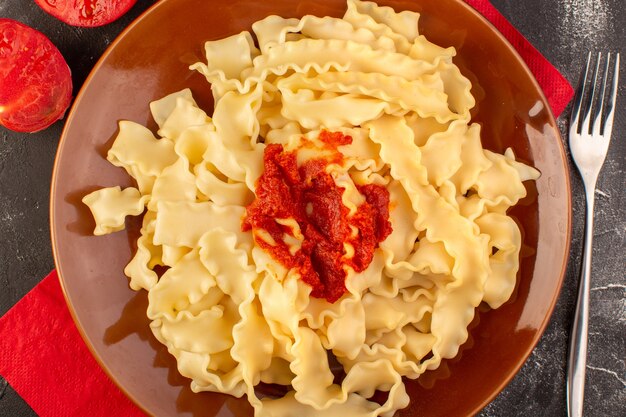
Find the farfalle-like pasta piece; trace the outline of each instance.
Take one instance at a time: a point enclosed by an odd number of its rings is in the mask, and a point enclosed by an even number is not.
[[[163,122],[158,132],[161,137],[167,138],[176,143],[183,132],[190,127],[197,126],[211,126],[211,120],[204,111],[197,107],[194,101],[188,100],[186,96],[176,98],[176,103],[170,114]]]
[[[159,127],[160,129],[166,120],[172,113],[177,105],[178,100],[182,99],[187,101],[198,107],[189,88],[187,88],[182,90],[172,93],[160,99],[150,103],[150,109],[152,117]]]
[[[209,199],[216,204],[224,206],[229,205],[246,206],[252,202],[253,198],[253,194],[244,183],[236,182],[230,182],[221,179],[220,176],[208,168],[206,164],[201,164],[196,166],[194,171],[195,175],[195,182],[197,189],[205,195]]]
[[[348,40],[369,45],[377,49],[386,49],[395,52],[395,46],[392,39],[385,37],[377,37],[373,32],[366,29],[355,28],[352,24],[342,19],[325,17],[321,18],[316,16],[308,15],[300,19],[287,19],[273,15],[252,24],[252,28],[258,40],[262,53],[266,53],[272,47],[286,42],[289,34],[300,33],[306,38],[321,39],[335,39]]]
[[[149,293],[149,305],[147,313],[148,317],[153,320],[164,317],[174,319],[180,311],[186,310],[190,305],[198,302],[214,288],[218,285],[214,276],[208,272],[200,260],[198,249],[194,249],[171,268],[166,271]]]
[[[158,276],[152,268],[162,263],[162,252],[152,242],[154,231],[154,220],[157,214],[149,211],[144,215],[142,227],[140,231],[141,235],[137,241],[137,250],[135,254],[124,270],[124,274],[130,279],[129,285],[133,290],[138,291],[142,289],[149,291],[155,286],[158,280]]]
[[[174,146],[171,140],[165,139],[157,140],[150,130],[139,124],[128,121],[119,121],[119,133],[107,155],[107,159],[114,165],[122,167],[127,169],[131,167],[136,168],[138,174],[155,177],[159,175],[164,168],[175,162],[176,156],[173,150]]]
[[[426,169],[429,183],[433,184],[438,187],[445,181],[451,178],[462,166],[461,151],[466,138],[468,127],[465,122],[452,122],[446,132],[433,134],[424,145],[420,148],[421,158],[420,162]]]
[[[402,36],[409,41],[413,41],[418,35],[418,26],[419,14],[414,12],[408,11],[396,12],[392,7],[380,6],[374,2],[349,0],[347,2],[347,10],[344,18],[350,22],[350,16],[358,15],[363,19],[369,22],[373,22],[377,24],[379,29],[385,31],[389,30]]]
[[[198,246],[201,237],[210,230],[220,227],[233,232],[240,230],[240,223],[244,213],[244,208],[240,206],[219,206],[210,202],[164,201],[157,203],[157,213],[154,237],[154,243],[158,245],[183,246],[192,248]]]
[[[510,217],[503,214],[493,213],[488,213],[476,219],[476,224],[480,227],[481,233],[489,236],[489,247],[497,251],[489,257],[490,271],[485,283],[483,300],[495,309],[499,307],[510,298],[515,286],[517,273],[519,266],[519,253],[521,246],[521,233],[515,221]]]
[[[264,71],[271,70],[281,76],[289,67],[294,68],[299,72],[305,72],[309,68],[313,68],[322,73],[324,69],[331,68],[357,72],[376,73],[391,76],[397,76],[409,79],[415,79],[434,70],[435,65],[425,61],[415,60],[401,53],[384,50],[374,50],[370,46],[350,41],[332,39],[328,40],[304,39],[277,45],[269,50],[267,54],[261,55],[255,59],[255,76],[262,75]]]
[[[196,192],[195,177],[189,171],[189,163],[184,159],[180,158],[178,161],[165,168],[160,175],[156,178],[152,191],[151,198],[148,204],[148,210],[157,211],[157,203],[164,201],[181,201],[196,202]]]
[[[123,190],[118,186],[113,187],[103,188],[95,191],[83,197],[82,201],[89,207],[96,222],[96,227],[94,230],[94,235],[103,235],[124,229],[125,219],[126,215],[140,215],[144,210],[145,204],[149,200],[149,196],[142,196],[136,188],[130,187]]]
[[[378,105],[368,112],[377,116],[383,111],[388,114],[401,114],[413,111],[424,117],[434,117],[443,123],[460,117],[449,109],[443,83],[439,75],[428,75],[409,81],[399,76],[389,76],[377,73],[351,72],[327,72],[309,78],[298,72],[279,81],[277,85],[283,96],[284,116],[292,120],[301,121],[294,116],[296,99],[302,104],[296,109],[310,118],[315,118],[304,110],[315,113],[312,102],[321,107],[326,121],[332,117],[347,119],[351,126],[357,126],[375,118],[371,116],[354,116],[337,106],[332,105],[333,101],[345,100],[345,96],[352,97],[366,103],[368,98],[375,98]],[[333,92],[339,94],[332,98],[320,99],[317,92]],[[364,111],[357,108],[348,107],[357,114]],[[342,126],[342,123],[335,122],[328,127]],[[299,122],[302,126],[307,127],[308,123]],[[347,114],[340,117],[337,112]]]
[[[418,36],[418,26],[419,14],[409,11],[405,11],[398,14],[388,7],[381,7],[373,2],[354,1],[347,0],[347,9],[343,17],[344,20],[350,23],[356,28],[370,30],[376,37],[386,37],[392,39],[398,52],[406,54],[410,51],[411,42]]]
[[[508,207],[515,205],[522,198],[526,195],[526,190],[522,183],[519,171],[514,167],[509,164],[505,156],[486,150],[484,155],[491,161],[492,165],[486,170],[480,173],[475,185],[475,189],[480,197],[492,205],[503,203]]]

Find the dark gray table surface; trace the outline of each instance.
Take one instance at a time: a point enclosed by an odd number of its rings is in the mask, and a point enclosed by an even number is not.
[[[626,285],[625,262],[626,199],[624,171],[626,152],[626,4],[621,0],[493,0],[494,4],[572,83],[576,83],[587,51],[620,51],[622,55],[622,80],[612,143],[596,191],[596,227],[594,235],[593,274],[591,293],[590,335],[585,404],[585,415],[626,417]],[[49,237],[49,187],[53,162],[63,124],[62,120],[45,131],[34,134],[19,134],[0,127],[0,317],[54,268]],[[504,416],[566,416],[565,393],[565,369],[569,331],[573,315],[581,257],[584,225],[584,201],[582,183],[576,171],[570,167],[573,192],[573,231],[570,260],[564,286],[547,330],[520,372],[496,399],[479,414],[483,417]],[[57,45],[72,69],[75,94],[106,47],[129,23],[155,1],[139,0],[132,10],[120,20],[102,28],[84,29],[68,26],[47,15],[32,0],[0,0],[0,16],[18,20],[42,31]],[[0,375],[0,416],[21,417],[36,415]],[[558,120],[564,137],[568,109]]]

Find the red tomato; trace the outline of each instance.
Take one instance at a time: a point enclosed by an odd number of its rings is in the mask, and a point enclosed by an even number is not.
[[[123,15],[135,4],[137,0],[34,0],[43,10],[62,21],[70,25],[85,27],[95,27],[105,25],[114,21]]]
[[[44,129],[62,117],[70,104],[72,96],[72,82],[70,69],[60,52],[44,34],[19,22],[5,18],[0,18],[0,124],[12,130],[22,132],[33,132]]]

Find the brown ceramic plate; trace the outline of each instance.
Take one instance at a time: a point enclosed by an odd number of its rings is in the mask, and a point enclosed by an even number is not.
[[[76,100],[70,114],[60,144],[53,175],[51,211],[52,239],[56,263],[70,309],[83,337],[104,369],[126,394],[148,413],[159,416],[245,416],[252,412],[245,399],[210,393],[193,394],[188,387],[190,381],[178,375],[173,357],[152,337],[145,314],[147,299],[145,292],[133,293],[122,270],[133,254],[138,222],[129,220],[128,230],[103,237],[92,237],[93,219],[80,200],[87,193],[101,187],[115,185],[131,186],[131,181],[123,170],[113,167],[104,159],[122,118],[155,127],[149,116],[148,102],[189,86],[203,108],[212,111],[210,88],[201,76],[188,70],[188,65],[202,59],[203,42],[248,30],[253,22],[273,13],[293,18],[308,14],[341,16],[345,8],[344,0],[321,1],[194,0],[163,0],[138,19],[114,42],[95,67]],[[530,162],[542,172],[542,177],[529,187],[529,196],[511,212],[522,227],[524,240],[518,286],[511,302],[494,311],[481,311],[471,326],[470,338],[457,358],[444,363],[441,368],[407,384],[413,401],[399,416],[468,416],[474,414],[495,397],[519,369],[539,339],[549,319],[563,279],[570,235],[570,192],[564,153],[555,121],[534,78],[513,49],[487,21],[460,0],[394,0],[380,3],[421,12],[420,29],[431,41],[444,46],[456,46],[459,55],[454,60],[474,85],[473,91],[478,103],[472,115],[482,126],[483,145],[500,153],[510,145],[520,159]]]

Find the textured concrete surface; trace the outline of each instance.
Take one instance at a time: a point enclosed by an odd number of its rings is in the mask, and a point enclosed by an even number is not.
[[[626,202],[624,170],[626,154],[626,8],[621,0],[492,0],[496,6],[572,83],[576,83],[587,51],[622,51],[622,82],[611,149],[598,183],[591,300],[590,334],[585,411],[586,416],[626,416],[626,305],[625,252]],[[48,204],[51,169],[63,122],[59,122],[50,128],[37,134],[19,134],[0,128],[0,316],[4,313],[42,279],[53,267],[49,236]],[[480,413],[480,417],[521,416],[566,416],[565,399],[565,368],[569,330],[573,316],[581,257],[584,222],[584,202],[582,182],[572,166],[573,208],[573,238],[566,280],[548,329],[520,372],[497,398]],[[34,2],[21,0],[0,0],[0,17],[10,17],[35,27],[47,35],[59,48],[72,68],[76,93],[97,59],[117,34],[154,1],[142,0],[122,19],[103,28],[83,29],[70,27],[45,14]],[[36,415],[0,376],[0,416],[24,417]],[[568,109],[558,121],[564,134]]]

